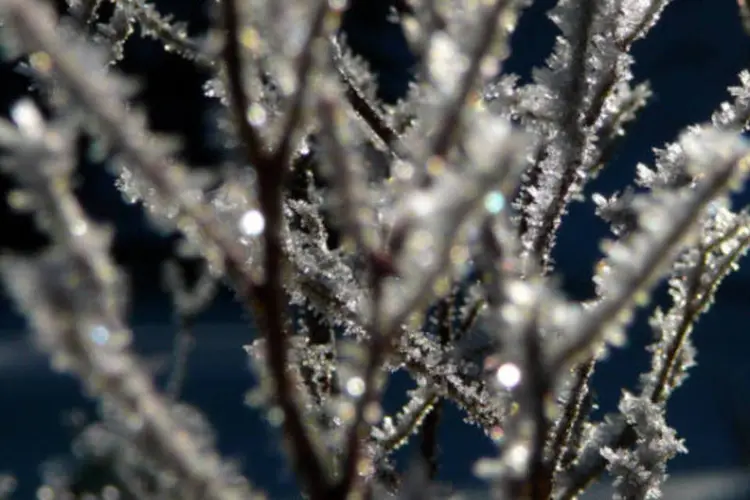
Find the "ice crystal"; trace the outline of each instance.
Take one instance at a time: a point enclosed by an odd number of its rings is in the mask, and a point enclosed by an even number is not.
[[[664,421],[664,409],[648,400],[624,393],[619,409],[625,417],[626,422],[632,426],[637,437],[635,449],[631,451],[616,451],[609,447],[604,447],[601,452],[608,463],[608,469],[615,477],[616,499],[638,498],[651,499],[661,498],[661,485],[665,478],[666,462],[679,453],[688,452],[682,442],[675,437],[675,432]]]

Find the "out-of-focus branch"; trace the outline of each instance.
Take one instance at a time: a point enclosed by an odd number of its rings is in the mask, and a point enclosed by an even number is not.
[[[469,64],[456,86],[456,91],[447,100],[439,122],[439,127],[430,140],[429,154],[445,156],[455,143],[456,138],[456,132],[460,130],[460,125],[465,103],[471,91],[475,86],[487,53],[494,49],[495,55],[493,59],[498,66],[494,69],[496,74],[500,70],[498,57],[502,54],[513,26],[507,29],[508,17],[515,17],[514,9],[518,9],[519,0],[494,0],[489,6],[485,12],[477,12],[479,34],[476,38],[475,45],[469,55]],[[502,38],[499,42],[495,37]]]
[[[310,494],[317,498],[326,498],[326,474],[296,407],[293,386],[286,373],[286,346],[283,322],[285,300],[281,286],[281,245],[279,239],[283,169],[276,158],[265,153],[259,136],[246,120],[244,114],[239,122],[242,138],[259,173],[260,198],[267,228],[265,232],[266,280],[258,285],[245,266],[244,250],[217,219],[215,214],[198,200],[186,196],[184,173],[166,160],[162,152],[150,147],[144,140],[145,134],[138,122],[124,106],[103,74],[85,75],[79,71],[80,65],[75,55],[67,50],[54,31],[54,23],[49,12],[34,1],[2,0],[0,6],[25,41],[33,48],[43,48],[53,62],[53,76],[59,78],[75,98],[98,122],[101,130],[154,187],[161,197],[178,203],[183,214],[190,219],[204,237],[219,249],[224,256],[230,279],[239,296],[256,311],[256,316],[264,325],[268,338],[279,402],[286,414],[284,425],[292,441],[296,466],[305,479]],[[225,54],[233,90],[238,93],[235,109],[248,109],[239,70],[241,63],[238,36],[239,22],[232,1],[225,2],[228,42]]]
[[[41,115],[29,101],[16,105],[15,114],[21,137],[13,137],[11,130],[3,126],[0,142],[16,151],[16,158],[11,158],[12,172],[33,198],[38,208],[37,216],[54,239],[53,246],[36,259],[4,258],[1,267],[5,280],[19,305],[28,313],[37,333],[37,343],[51,358],[54,364],[77,375],[86,387],[99,397],[113,401],[121,411],[138,419],[137,441],[143,450],[176,470],[184,484],[180,486],[184,498],[203,498],[215,500],[241,500],[252,496],[248,484],[232,482],[222,473],[219,459],[202,448],[188,431],[173,420],[169,407],[171,403],[157,393],[148,375],[127,348],[131,334],[122,321],[122,281],[107,252],[112,234],[99,228],[87,218],[71,191],[70,175],[72,170],[72,135],[64,136],[60,130],[45,131]]]
[[[258,171],[264,170],[272,170],[277,165],[266,165],[268,153],[262,139],[257,131],[247,118],[251,104],[246,93],[243,72],[242,47],[240,43],[241,25],[240,13],[234,0],[228,0],[221,3],[225,37],[222,57],[226,68],[229,95],[231,102],[230,109],[246,154],[251,163]],[[282,177],[284,171],[276,173]]]

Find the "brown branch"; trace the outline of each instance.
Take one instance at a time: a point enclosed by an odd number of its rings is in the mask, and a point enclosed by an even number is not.
[[[427,475],[430,480],[434,480],[437,476],[439,469],[439,460],[440,448],[438,443],[439,435],[439,430],[442,414],[442,400],[437,397],[434,407],[430,413],[424,418],[421,435],[422,437],[419,448],[421,456],[424,461],[427,468]]]
[[[346,440],[346,450],[342,475],[340,480],[332,491],[330,500],[345,500],[359,487],[357,470],[360,465],[363,444],[370,426],[364,415],[371,404],[376,404],[381,392],[377,385],[378,375],[383,363],[393,349],[394,334],[382,330],[379,316],[382,308],[383,280],[385,276],[377,272],[375,262],[371,259],[370,266],[370,275],[372,295],[372,316],[369,327],[371,339],[367,349],[367,362],[364,373],[365,389],[355,407],[355,415]]]
[[[263,149],[263,142],[259,134],[249,122],[246,117],[250,103],[245,91],[242,73],[243,67],[241,49],[239,41],[240,23],[236,0],[228,0],[221,2],[224,27],[226,31],[222,57],[225,64],[228,82],[228,92],[231,104],[230,109],[234,115],[234,121],[246,152],[252,164],[266,159]]]
[[[436,478],[439,468],[439,457],[440,449],[438,441],[439,437],[439,430],[442,414],[442,398],[436,398],[433,409],[424,419],[421,435],[422,439],[420,443],[420,453],[427,467],[428,477],[432,480]],[[453,318],[452,314],[456,299],[456,290],[447,297],[441,300],[438,304],[437,318],[439,327],[439,337],[441,346],[445,347],[449,344],[453,336],[452,322]]]
[[[306,429],[298,406],[295,387],[287,372],[288,358],[288,334],[284,327],[284,319],[286,315],[286,298],[282,284],[284,251],[281,232],[283,225],[283,190],[287,167],[288,147],[282,141],[282,148],[272,155],[264,151],[261,138],[246,118],[249,100],[246,94],[242,77],[242,60],[239,39],[240,20],[236,0],[223,0],[222,5],[226,37],[223,55],[227,74],[230,105],[248,161],[256,168],[260,207],[265,219],[265,228],[263,233],[264,251],[264,282],[254,285],[246,282],[245,287],[253,289],[257,304],[255,316],[265,336],[276,398],[284,414],[283,424],[286,435],[291,442],[292,461],[295,469],[303,481],[307,493],[314,499],[328,499],[328,487],[326,473],[316,449]],[[297,126],[297,110],[291,109],[290,126]],[[306,78],[310,65],[303,56],[304,73],[299,77]],[[307,89],[300,87],[297,91],[299,95]]]
[[[527,498],[531,500],[546,500],[551,496],[553,471],[544,459],[544,452],[549,425],[545,410],[545,403],[550,391],[550,377],[544,362],[538,323],[534,318],[523,333],[523,348],[526,368],[525,395],[521,404],[525,403],[529,406],[524,410],[528,417],[533,430],[530,448],[529,467],[525,478],[513,486],[523,492],[521,498]],[[538,317],[539,312],[537,308],[533,314]]]
[[[557,426],[554,431],[554,439],[551,446],[551,467],[553,472],[559,470],[568,452],[575,430],[587,417],[586,407],[584,403],[590,393],[589,382],[595,366],[596,360],[592,358],[577,367],[575,371],[575,383]]]
[[[390,126],[381,112],[368,99],[347,72],[343,61],[344,55],[339,40],[334,36],[331,41],[333,49],[333,65],[337,72],[344,87],[347,100],[356,114],[362,119],[377,137],[399,157],[408,158],[407,149],[400,141],[400,134]]]
[[[652,403],[663,403],[671,389],[671,382],[675,377],[680,353],[699,316],[712,299],[714,295],[711,291],[715,289],[724,275],[730,271],[732,266],[741,256],[750,243],[750,237],[743,238],[738,246],[730,254],[726,261],[720,265],[719,269],[711,283],[705,289],[710,290],[699,295],[699,290],[703,284],[700,278],[707,264],[708,254],[715,247],[734,236],[742,229],[742,225],[738,224],[718,241],[713,243],[705,250],[694,273],[687,297],[695,299],[689,302],[672,343],[666,355],[666,360],[659,374],[657,382],[650,396]]]

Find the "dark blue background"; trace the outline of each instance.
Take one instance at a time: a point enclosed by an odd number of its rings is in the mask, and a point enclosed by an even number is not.
[[[737,84],[736,74],[750,62],[750,39],[742,32],[733,1],[705,0],[675,0],[648,39],[635,44],[637,80],[651,80],[655,98],[629,129],[630,134],[612,164],[587,192],[609,193],[630,183],[636,163],[652,161],[651,149],[673,139],[683,126],[706,120],[720,101],[727,99],[726,86]],[[746,266],[724,283],[715,306],[699,325],[693,338],[698,348],[698,366],[670,404],[669,421],[685,439],[691,453],[673,460],[671,472],[750,466],[750,365],[746,359],[750,344],[746,327],[750,318],[750,266]],[[244,458],[246,471],[257,484],[271,489],[274,497],[288,490],[292,479],[283,463],[273,429],[243,403],[243,394],[252,384],[242,345],[252,340],[253,332],[229,293],[223,292],[213,308],[202,316],[197,332],[198,344],[191,364],[184,398],[204,409],[220,435],[220,447],[227,455]],[[79,393],[76,381],[52,374],[45,359],[35,353],[27,341],[22,320],[5,301],[0,307],[0,470],[19,473],[25,499],[36,482],[37,465],[45,458],[67,454],[70,434],[63,422],[63,412],[73,407],[92,408]],[[116,259],[133,274],[133,302],[131,317],[139,351],[155,360],[168,353],[173,332],[169,303],[156,282],[160,263],[172,250],[172,238],[157,236],[149,229],[137,207],[125,205],[101,165],[83,164],[79,191],[87,209],[97,219],[117,222]],[[185,157],[194,164],[213,165],[221,155],[220,146],[211,141],[210,105],[202,97],[201,86],[205,78],[180,58],[163,52],[155,42],[133,39],[127,44],[128,57],[121,67],[147,84],[140,98],[149,106],[151,123],[155,129],[177,132],[186,139]],[[386,21],[386,2],[357,1],[344,21],[350,44],[367,59],[379,74],[382,98],[394,100],[405,91],[412,59],[396,26]],[[574,205],[560,235],[555,255],[567,292],[583,299],[591,294],[590,277],[599,239],[607,234],[605,225],[594,217],[590,201]],[[614,408],[623,386],[633,386],[638,373],[648,366],[642,347],[651,337],[641,313],[628,347],[615,353],[597,372],[596,389],[602,409]],[[440,477],[463,485],[474,481],[469,473],[474,459],[493,450],[478,430],[462,425],[459,412],[449,409],[441,431],[445,448]],[[542,64],[557,31],[544,16],[552,1],[538,1],[523,18],[513,40],[513,54],[505,68],[527,79],[532,66]],[[41,247],[46,240],[34,230],[29,218],[13,214],[5,207],[0,216],[0,243],[5,250],[28,252]],[[205,24],[205,13],[200,2],[165,0],[156,3],[162,12],[173,12],[199,32]],[[28,83],[7,64],[0,76],[0,108],[4,113]],[[395,407],[400,397],[390,396],[386,406]],[[406,387],[410,381],[403,376],[395,386]],[[3,176],[1,188],[6,191],[12,184]]]

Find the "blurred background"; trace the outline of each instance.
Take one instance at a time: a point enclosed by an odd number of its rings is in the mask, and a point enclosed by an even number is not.
[[[555,254],[557,269],[568,294],[579,299],[592,296],[591,268],[598,256],[598,241],[607,235],[607,226],[593,215],[591,192],[609,194],[631,184],[637,162],[653,163],[652,149],[673,140],[685,125],[705,121],[727,95],[726,87],[737,84],[737,73],[750,65],[750,38],[742,32],[736,3],[731,0],[674,0],[648,38],[634,47],[636,81],[650,80],[655,97],[633,125],[614,161],[586,191],[587,201],[573,205],[561,232]],[[691,452],[677,457],[668,467],[684,488],[666,498],[723,498],[717,487],[708,487],[704,496],[698,488],[683,486],[690,478],[727,484],[722,473],[743,480],[750,464],[750,292],[750,264],[724,282],[715,305],[700,321],[694,335],[699,365],[670,401],[668,418]],[[217,431],[221,452],[240,461],[246,473],[273,498],[295,495],[295,485],[277,445],[277,431],[244,403],[244,393],[254,385],[242,346],[254,338],[253,328],[225,289],[210,309],[198,318],[183,399],[202,408]],[[14,472],[20,480],[18,498],[32,498],[44,460],[69,458],[74,421],[94,410],[71,378],[54,374],[29,342],[23,321],[4,295],[0,304],[0,472]],[[125,204],[103,165],[91,163],[83,153],[77,192],[92,218],[116,224],[115,257],[132,277],[130,318],[138,349],[162,380],[168,371],[175,329],[169,298],[159,285],[161,263],[173,253],[175,238],[152,230],[138,206]],[[163,51],[157,43],[134,36],[127,42],[125,59],[118,67],[144,84],[138,100],[148,108],[152,128],[184,138],[184,159],[197,166],[217,165],[223,156],[211,119],[216,103],[203,97],[202,87],[207,77],[177,56]],[[378,77],[381,98],[392,103],[404,94],[414,62],[398,26],[387,20],[392,1],[351,0],[343,25],[351,47],[365,58]],[[639,315],[626,348],[618,350],[599,368],[594,382],[600,414],[615,408],[622,388],[632,387],[649,362],[643,348],[651,339],[646,310]],[[447,406],[440,431],[443,448],[439,478],[465,488],[478,486],[470,470],[476,458],[493,453],[493,448],[478,430],[463,424],[460,412]],[[558,32],[544,14],[555,2],[539,0],[525,13],[512,41],[513,53],[505,68],[528,81],[532,67],[542,65]],[[0,175],[0,244],[3,252],[35,253],[46,245],[46,238],[36,230],[30,218],[11,212],[5,201],[13,181]],[[188,22],[192,33],[200,33],[207,25],[206,6],[199,0],[155,0],[158,10]],[[18,97],[28,93],[29,82],[15,64],[0,65],[0,112],[5,116]],[[390,386],[386,409],[396,409],[404,389],[414,385],[403,375]],[[412,452],[408,446],[399,455],[406,465]],[[662,289],[656,303],[667,304]],[[736,491],[733,498],[750,498]],[[747,204],[747,193],[737,200]]]

